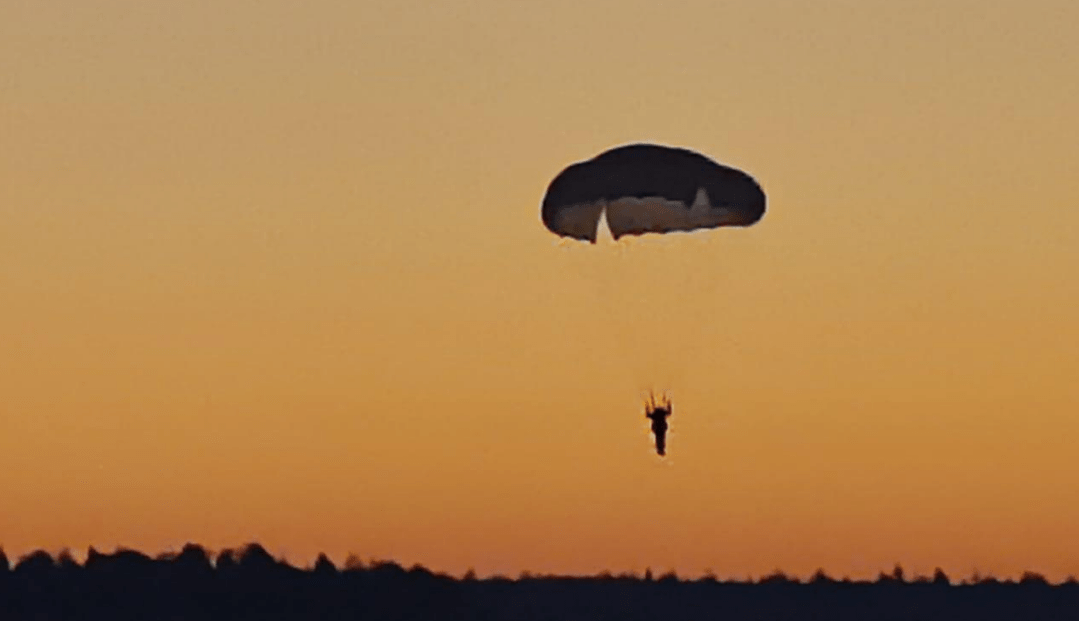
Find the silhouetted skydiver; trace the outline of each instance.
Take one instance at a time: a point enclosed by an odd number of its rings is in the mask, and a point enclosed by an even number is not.
[[[668,428],[668,424],[666,420],[672,413],[673,409],[669,400],[665,396],[662,404],[656,404],[654,397],[650,397],[649,401],[646,405],[646,411],[645,416],[651,420],[651,429],[655,437],[655,442],[657,454],[661,456],[665,456],[665,438]]]

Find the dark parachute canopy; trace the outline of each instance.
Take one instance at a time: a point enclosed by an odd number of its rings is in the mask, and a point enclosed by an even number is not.
[[[546,227],[557,235],[595,243],[600,218],[605,208],[609,228],[614,240],[626,235],[707,229],[725,226],[749,226],[761,219],[765,211],[765,195],[756,181],[743,171],[721,165],[698,153],[686,149],[650,144],[631,144],[611,149],[589,160],[570,165],[555,177],[548,187],[542,206],[542,219]]]

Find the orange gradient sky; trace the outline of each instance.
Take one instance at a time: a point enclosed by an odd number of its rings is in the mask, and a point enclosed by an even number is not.
[[[131,546],[155,553],[195,541],[217,549],[253,540],[302,564],[322,550],[341,561],[349,552],[457,573],[659,571],[741,577],[773,571],[871,576],[899,561],[912,572],[1079,574],[1079,113],[1079,4],[1073,2],[693,1],[518,2],[50,1],[8,0],[0,8],[0,540],[10,556],[37,549]],[[545,185],[566,165],[634,140],[687,146],[753,174],[769,194],[769,212],[752,227],[585,245],[558,241],[538,220]],[[655,457],[640,398],[649,388],[670,390],[675,406],[667,461]]]

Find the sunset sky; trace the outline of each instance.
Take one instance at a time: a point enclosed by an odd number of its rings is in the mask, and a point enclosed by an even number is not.
[[[909,572],[1079,575],[1079,2],[1062,1],[585,1],[61,1],[5,0],[0,6],[0,544],[12,558],[34,549],[134,547],[155,554],[195,541],[215,549],[255,541],[301,565],[323,550],[340,562],[350,553],[455,573],[652,571],[741,578],[773,571],[872,577],[900,561]],[[539,220],[545,186],[564,166],[637,140],[688,147],[754,175],[768,195],[768,212],[756,226],[586,244],[558,239]],[[668,390],[674,401],[667,460],[656,457],[641,403],[648,389]]]

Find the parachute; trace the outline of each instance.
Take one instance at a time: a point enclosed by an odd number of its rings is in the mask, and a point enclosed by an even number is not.
[[[560,236],[596,243],[599,223],[605,209],[609,231],[616,241],[622,236],[715,228],[725,226],[750,226],[762,218],[765,211],[765,195],[759,184],[745,172],[718,164],[705,156],[687,149],[650,144],[631,144],[610,149],[589,160],[572,164],[559,173],[549,185],[542,204],[541,218],[548,230]]]
[[[667,387],[683,383],[683,372],[701,358],[700,349],[714,348],[718,341],[700,329],[684,329],[684,326],[714,326],[715,311],[701,301],[702,277],[713,284],[718,273],[698,258],[716,250],[694,243],[673,243],[664,235],[675,232],[693,232],[724,227],[748,227],[760,221],[765,212],[766,197],[760,185],[748,173],[720,164],[699,153],[684,148],[638,143],[615,147],[587,160],[568,165],[550,183],[542,200],[541,219],[547,229],[561,238],[588,242],[592,245],[562,244],[568,272],[583,274],[601,309],[596,315],[603,341],[621,350],[613,359],[638,390],[658,384]],[[670,401],[660,405],[649,399],[645,414],[651,419],[657,454],[665,456]],[[598,244],[602,220],[610,234],[617,244]],[[660,234],[656,239],[645,238],[648,233]],[[641,290],[651,293],[642,300]]]

